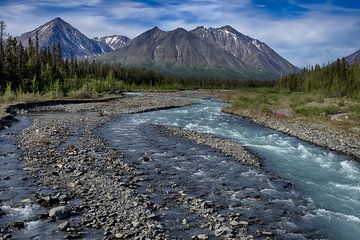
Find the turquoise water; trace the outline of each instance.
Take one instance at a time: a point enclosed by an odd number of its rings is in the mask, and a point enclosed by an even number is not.
[[[225,114],[220,111],[224,104],[219,102],[208,100],[202,100],[190,106],[174,109],[136,114],[131,119],[135,124],[150,123],[179,127],[200,132],[209,133],[241,143],[247,146],[262,159],[264,166],[264,171],[274,172],[281,177],[290,181],[298,192],[315,205],[316,209],[302,217],[304,225],[310,225],[323,235],[330,239],[359,239],[360,231],[360,164],[353,161],[348,157],[308,143],[267,128],[257,125],[238,117]]]

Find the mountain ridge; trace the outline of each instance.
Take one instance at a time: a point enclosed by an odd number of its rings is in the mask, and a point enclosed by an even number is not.
[[[62,52],[64,58],[91,58],[103,54],[112,50],[109,46],[100,46],[96,41],[89,39],[86,35],[82,33],[76,28],[59,17],[57,17],[31,31],[27,32],[16,38],[19,42],[20,40],[25,47],[29,46],[28,45],[28,40],[30,37],[34,44],[35,43],[36,33],[38,33],[39,43],[40,48],[51,47],[55,44],[61,43],[60,44]]]
[[[230,77],[223,73],[229,71],[232,78],[245,79],[274,79],[280,77],[285,74],[297,71],[296,67],[284,59],[264,43],[249,37],[238,32],[230,26],[228,25],[219,28],[205,28],[211,30],[212,35],[217,34],[219,29],[227,32],[227,39],[223,39],[223,42],[230,42],[229,38],[235,39],[240,37],[242,41],[255,42],[258,46],[252,45],[252,52],[256,52],[254,48],[260,49],[264,48],[267,53],[257,53],[254,61],[249,63],[249,57],[241,58],[244,53],[237,53],[236,50],[225,47],[219,43],[219,39],[214,37],[212,40],[205,36],[211,34],[207,31],[201,36],[200,29],[206,29],[203,27],[198,27],[190,31],[180,28],[169,31],[163,31],[156,26],[141,34],[129,42],[126,46],[109,53],[96,58],[99,61],[107,63],[119,63],[129,65],[144,66],[149,69],[161,71],[172,74],[177,74],[176,68],[189,68],[188,74],[197,76],[202,68],[205,72],[199,75],[207,75],[205,71],[209,71],[209,77],[222,77]],[[273,56],[276,59],[265,59]],[[245,53],[249,54],[249,50],[245,49]],[[180,74],[185,74],[182,70]]]
[[[241,60],[234,58],[231,54],[224,51],[220,48],[212,45],[199,38],[182,28],[178,28],[168,32],[160,30],[158,27],[154,27],[135,38],[127,45],[108,54],[98,57],[97,60],[109,63],[120,63],[128,65],[132,65],[143,66],[152,69],[159,70],[163,72],[172,74],[176,73],[175,69],[188,69],[190,72],[181,71],[182,74],[202,76],[207,74],[201,73],[201,70],[207,70],[219,77],[218,71],[224,72],[226,70],[233,71],[240,66],[243,67],[247,66]],[[244,78],[250,78],[245,71],[237,73]]]
[[[70,24],[58,17],[16,38],[26,47],[30,38],[35,42],[36,34],[38,34],[40,48],[51,47],[55,44],[60,43],[64,58],[93,59],[107,63],[119,63],[131,66],[139,66],[169,74],[175,75],[198,76],[214,78],[259,79],[275,79],[298,70],[297,68],[264,43],[241,33],[229,25],[216,28],[199,26],[189,31],[180,27],[170,31],[164,31],[156,26],[144,32],[132,40],[125,36],[119,35],[110,35],[91,39]]]
[[[218,46],[245,62],[250,66],[259,69],[269,71],[278,76],[281,76],[298,70],[296,67],[278,54],[265,43],[241,33],[229,25],[227,25],[217,28],[206,28],[202,26],[197,27],[189,32],[208,42]]]

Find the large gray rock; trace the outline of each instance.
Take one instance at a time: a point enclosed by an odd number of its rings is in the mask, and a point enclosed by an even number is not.
[[[69,209],[65,206],[60,206],[50,209],[49,213],[49,217],[54,218],[60,219],[64,219],[68,217],[69,215]]]

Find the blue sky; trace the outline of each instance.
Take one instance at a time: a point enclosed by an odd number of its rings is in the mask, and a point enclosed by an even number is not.
[[[327,63],[337,58],[350,54],[360,48],[360,0],[308,0],[304,1],[294,0],[173,0],[166,1],[154,0],[126,0],[122,1],[108,0],[0,0],[0,16],[8,25],[7,31],[14,36],[32,30],[38,26],[56,17],[60,17],[71,24],[90,37],[117,34],[121,34],[133,37],[154,26],[158,26],[165,31],[180,27],[190,30],[197,26],[218,27],[225,25],[231,25],[239,31],[266,43],[281,55],[294,64],[300,67],[317,63]]]

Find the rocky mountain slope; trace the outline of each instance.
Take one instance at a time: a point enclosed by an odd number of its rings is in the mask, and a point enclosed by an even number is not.
[[[56,18],[29,32],[23,34],[16,39],[21,41],[24,46],[28,46],[28,40],[30,37],[35,44],[36,32],[38,33],[39,43],[39,47],[51,47],[55,44],[61,43],[60,44],[62,51],[63,57],[68,58],[90,58],[112,51],[110,47],[106,45],[102,45],[100,46],[98,42],[90,39],[78,30],[60,18]]]
[[[346,57],[345,58],[346,61],[351,64],[358,63],[360,63],[360,48],[359,50],[350,55]]]
[[[249,79],[274,79],[297,70],[297,68],[278,55],[264,43],[241,34],[228,26],[217,29],[206,29],[203,27],[199,27],[189,32],[184,29],[180,28],[167,32],[161,30],[157,27],[149,30],[132,40],[125,46],[112,52],[99,57],[96,60],[107,63],[120,63],[128,65],[136,65],[171,74],[175,74],[189,76],[202,76],[218,78]]]
[[[281,76],[297,71],[297,68],[285,59],[283,58],[272,49],[264,43],[258,40],[245,35],[237,31],[229,25],[218,28],[206,28],[201,26],[189,31],[198,37],[212,44],[220,47],[234,56],[240,59],[248,65],[256,69],[273,74],[274,76]]]

